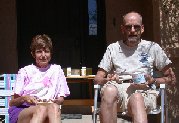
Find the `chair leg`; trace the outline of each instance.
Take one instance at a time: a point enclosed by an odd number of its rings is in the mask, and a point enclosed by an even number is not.
[[[164,110],[165,106],[165,84],[161,84],[160,86],[161,92],[161,123],[164,123],[164,118],[165,120],[164,116],[165,108]]]
[[[94,85],[94,105],[93,118],[93,123],[97,123],[97,116],[98,110],[97,103],[98,95],[98,91],[100,87],[100,85]]]
[[[93,123],[97,123],[97,114],[94,110],[93,115]]]
[[[94,106],[92,106],[92,117],[93,123],[96,123],[97,121],[97,114],[94,108]]]

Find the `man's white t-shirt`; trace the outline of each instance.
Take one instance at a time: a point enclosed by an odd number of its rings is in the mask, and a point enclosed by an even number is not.
[[[122,42],[124,41],[118,41],[109,45],[103,57],[103,58],[98,66],[99,68],[103,68],[106,72],[115,71],[117,74],[122,75],[131,74],[135,72],[141,72],[147,74],[153,75],[153,70],[154,66],[159,70],[161,70],[167,65],[171,63],[171,62],[165,53],[162,49],[157,43],[149,41],[144,40],[140,40],[142,41],[135,47],[129,47]]]

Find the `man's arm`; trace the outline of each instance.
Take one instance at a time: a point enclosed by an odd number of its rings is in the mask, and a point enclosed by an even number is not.
[[[174,73],[171,67],[170,66],[170,65],[167,66],[162,69],[162,70],[164,77],[162,77],[155,80],[160,82],[157,83],[159,84],[163,84],[162,83],[171,85],[175,85],[176,81],[176,78]]]
[[[108,81],[106,77],[107,73],[104,69],[100,68],[99,68],[96,75],[94,79],[95,84],[104,84]]]
[[[155,83],[158,87],[160,84],[164,84],[175,85],[176,81],[176,78],[174,73],[170,65],[168,65],[164,67],[161,71],[163,73],[163,77],[157,78],[155,78],[149,79],[148,84],[150,84]]]

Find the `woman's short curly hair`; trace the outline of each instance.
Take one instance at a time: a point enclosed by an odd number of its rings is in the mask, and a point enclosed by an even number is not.
[[[43,48],[49,48],[51,53],[52,53],[53,48],[51,39],[48,35],[44,34],[40,35],[36,35],[35,37],[33,37],[30,47],[32,53],[35,54],[35,50]]]

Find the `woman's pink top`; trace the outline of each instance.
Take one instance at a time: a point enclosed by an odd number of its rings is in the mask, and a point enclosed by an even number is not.
[[[66,96],[70,95],[69,87],[68,87],[66,79],[60,65],[56,65],[54,64],[49,65],[45,68],[39,68],[36,66],[32,64],[32,65],[25,66],[25,67],[20,69],[17,76],[14,89],[14,93],[15,93],[21,96],[26,95],[36,96],[37,97],[41,99],[45,99],[49,100],[50,99],[54,99],[61,96],[67,97]]]

